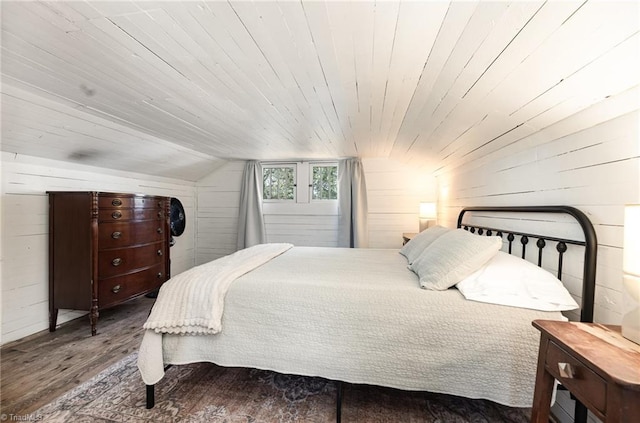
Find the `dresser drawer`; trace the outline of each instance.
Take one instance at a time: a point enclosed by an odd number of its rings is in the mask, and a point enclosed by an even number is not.
[[[107,208],[147,208],[164,209],[164,200],[160,197],[149,197],[126,195],[119,196],[117,195],[100,195],[98,199],[98,206],[100,209]]]
[[[602,378],[579,362],[576,358],[564,351],[561,347],[550,341],[548,345],[548,349],[546,359],[546,365],[548,372],[552,375],[581,400],[586,405],[595,408],[603,414],[606,414],[606,382]],[[559,363],[568,363],[573,370],[573,377],[564,377],[559,370]]]
[[[165,270],[163,265],[156,265],[130,274],[99,280],[98,293],[98,299],[99,307],[104,307],[113,305],[143,293],[148,292],[160,287],[166,278]]]
[[[140,246],[119,249],[105,250],[99,253],[98,264],[99,278],[105,278],[131,272],[133,270],[147,267],[162,263],[164,259],[164,242],[157,243]]]
[[[134,223],[123,222],[119,223],[104,223],[99,226],[98,245],[99,250],[110,249],[162,241],[166,238],[163,221],[157,220],[155,221],[145,221]]]
[[[156,220],[163,219],[165,215],[164,211],[160,209],[128,208],[101,210],[98,213],[99,222],[111,222],[135,220],[135,221],[144,220]]]

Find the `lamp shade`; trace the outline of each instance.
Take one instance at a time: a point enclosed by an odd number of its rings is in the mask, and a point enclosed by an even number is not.
[[[421,202],[419,209],[419,228],[420,232],[421,232],[435,224],[436,219],[437,215],[436,208],[436,204],[431,202]]]
[[[428,202],[422,202],[421,204],[420,202],[419,217],[422,219],[435,219],[437,215],[436,210],[436,203]]]
[[[624,235],[623,260],[623,270],[625,274],[632,275],[640,278],[640,204],[633,205],[627,205],[625,208]]]

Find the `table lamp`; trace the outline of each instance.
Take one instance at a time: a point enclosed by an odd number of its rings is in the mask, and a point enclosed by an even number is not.
[[[436,208],[436,203],[422,202],[419,209],[419,231],[421,232],[430,227],[435,225],[437,215]]]

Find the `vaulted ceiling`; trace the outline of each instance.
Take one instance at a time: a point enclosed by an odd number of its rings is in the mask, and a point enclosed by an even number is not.
[[[18,2],[2,1],[2,151],[196,180],[222,159],[308,159],[352,156],[389,157],[432,170],[461,165],[522,139],[604,99],[637,87],[640,82],[640,15],[637,1],[494,1],[377,1],[216,1],[182,2],[130,1]]]

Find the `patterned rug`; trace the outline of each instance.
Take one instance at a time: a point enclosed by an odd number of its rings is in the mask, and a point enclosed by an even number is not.
[[[137,355],[133,354],[34,413],[32,418],[45,422],[75,423],[118,422],[212,422],[238,423],[281,422],[336,422],[336,383],[325,379],[287,375],[266,371],[238,368],[225,368],[206,363],[170,367],[163,379],[156,387],[156,406],[150,410],[145,409],[145,389],[136,366]],[[342,422],[372,422],[493,423],[527,423],[531,410],[507,407],[483,400],[471,400],[447,395],[405,391],[362,385],[344,384]]]

